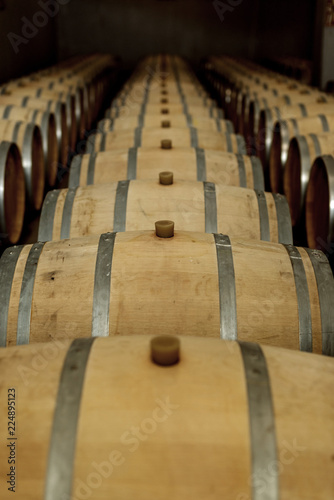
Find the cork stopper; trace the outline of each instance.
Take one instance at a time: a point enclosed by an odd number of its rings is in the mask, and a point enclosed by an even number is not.
[[[163,120],[161,124],[162,126],[162,128],[170,128],[171,126],[171,122],[168,120]]]
[[[172,141],[169,139],[165,139],[161,141],[161,149],[172,149]]]
[[[170,335],[164,335],[162,336],[157,336],[151,340],[151,358],[154,363],[161,366],[170,366],[175,364],[179,362],[180,356],[180,341],[177,337]]]
[[[159,173],[159,180],[160,184],[165,185],[172,185],[173,183],[173,172],[168,171],[164,171]]]
[[[169,114],[169,109],[168,108],[165,108],[161,109],[161,114]]]
[[[168,99],[166,98],[162,98],[160,102],[162,103],[160,104],[167,104],[168,103]]]
[[[174,236],[174,223],[173,221],[165,220],[160,220],[155,223],[156,235],[157,237],[164,238],[170,238]]]

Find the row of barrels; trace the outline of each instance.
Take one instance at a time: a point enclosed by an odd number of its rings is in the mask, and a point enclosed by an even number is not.
[[[216,64],[218,69],[214,74],[208,70],[208,79],[219,81],[218,73],[221,72],[225,91],[230,86],[236,97],[234,102],[244,102],[242,122],[248,115],[248,126],[244,126],[248,132],[248,150],[253,146],[253,150],[262,161],[267,187],[275,193],[284,193],[288,201],[293,225],[301,235],[301,239],[307,239],[308,246],[332,252],[331,247],[334,242],[333,215],[332,207],[334,198],[333,181],[334,143],[334,96],[320,92],[314,88],[303,86],[296,82],[292,84],[290,80],[282,80],[278,75],[266,73],[256,67],[249,68],[243,61],[234,63],[223,58],[209,58],[208,68]],[[247,107],[245,100],[247,95],[252,96]],[[294,89],[292,94],[285,89],[287,85]],[[271,93],[270,100],[267,93]]]
[[[74,151],[78,139],[83,138],[86,130],[90,129],[105,99],[117,61],[112,56],[96,54],[85,58],[75,58],[69,61],[9,82],[0,86],[0,141],[5,141],[2,147],[2,163],[4,192],[2,194],[0,233],[6,235],[9,243],[16,243],[21,235],[24,219],[24,205],[31,211],[40,210],[43,202],[45,191],[56,184],[59,167],[67,168],[68,159]],[[8,158],[10,148],[8,142],[18,145],[21,160],[15,152],[15,162],[12,155]],[[11,189],[12,183],[17,178],[16,189]]]
[[[7,488],[1,498],[17,497],[26,500],[137,498],[143,499],[220,498],[251,499],[329,499],[333,490],[333,462],[334,408],[331,396],[334,374],[333,312],[334,286],[331,270],[322,252],[293,246],[289,211],[285,196],[265,192],[261,160],[246,154],[245,144],[182,58],[160,55],[144,59],[109,108],[88,141],[86,154],[75,157],[70,168],[69,189],[51,191],[44,201],[37,243],[9,248],[0,259],[0,349],[1,373],[0,399],[8,401],[8,409],[2,405],[3,421],[17,418],[17,430],[3,432],[9,447],[0,447],[0,462],[8,471]],[[31,461],[31,449],[37,458]]]

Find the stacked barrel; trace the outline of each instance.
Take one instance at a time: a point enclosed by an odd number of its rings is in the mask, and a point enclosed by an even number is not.
[[[143,59],[87,140],[87,153],[75,156],[70,167],[69,189],[49,191],[43,205],[37,243],[9,248],[0,259],[0,336],[1,376],[0,393],[1,400],[17,393],[17,434],[5,436],[20,461],[17,497],[30,500],[135,498],[148,499],[283,499],[330,498],[333,490],[334,405],[331,393],[334,380],[334,317],[330,305],[334,298],[334,283],[329,263],[322,252],[293,246],[289,208],[284,195],[264,191],[263,168],[259,157],[247,155],[245,139],[203,87],[187,63],[179,57],[160,55]],[[9,486],[16,487],[16,470],[9,470]],[[7,464],[5,447],[0,448],[0,464]],[[37,460],[28,460],[33,449]],[[6,490],[2,498],[12,498]]]
[[[306,243],[312,248],[323,249],[332,259],[334,236],[334,215],[333,211],[334,195],[333,185],[334,181],[334,100],[333,96],[290,79],[284,78],[246,61],[238,61],[225,57],[208,59],[205,69],[207,78],[221,95],[224,102],[230,101],[226,105],[237,124],[237,129],[246,133],[248,147],[252,149],[262,161],[266,178],[266,187],[273,192],[285,194],[289,204],[292,221],[297,239]]]
[[[0,219],[0,232],[7,236],[8,243],[15,243],[19,240],[23,227],[25,208],[29,219],[31,212],[39,211],[43,202],[45,191],[57,184],[59,169],[66,170],[69,159],[75,150],[76,143],[92,125],[97,118],[109,88],[116,62],[111,55],[93,55],[88,57],[74,58],[58,65],[3,84],[0,88],[0,140],[5,142],[1,147],[1,171],[2,181]],[[12,188],[12,179],[17,179],[16,189]],[[13,143],[19,149],[13,153]]]

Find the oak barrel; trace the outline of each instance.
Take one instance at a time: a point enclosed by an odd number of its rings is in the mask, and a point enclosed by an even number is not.
[[[200,116],[193,118],[190,121],[185,114],[173,115],[165,119],[161,114],[154,115],[133,116],[126,118],[106,119],[99,121],[97,128],[99,132],[105,132],[115,130],[130,130],[138,127],[151,128],[187,128],[190,126],[200,129],[222,132],[234,133],[234,128],[231,121]]]
[[[6,250],[0,260],[0,289],[3,297],[0,303],[0,346],[44,342],[53,339],[99,336],[135,334],[139,328],[147,334],[176,332],[181,335],[188,334],[221,338],[229,340],[255,341],[270,345],[334,355],[334,311],[332,306],[334,299],[334,285],[332,271],[324,254],[318,250],[312,250],[253,240],[234,240],[225,235],[177,231],[177,227],[172,237],[159,237],[155,230],[112,233],[13,247]],[[168,321],[163,320],[168,305]]]
[[[218,118],[223,119],[224,117],[223,111],[215,106],[210,107],[196,106],[187,106],[186,111],[183,105],[179,104],[170,104],[166,105],[152,104],[148,104],[145,109],[145,114],[152,115],[161,114],[167,119],[174,114],[186,114],[187,116],[194,117],[204,116],[214,118]],[[105,117],[110,118],[126,117],[142,115],[143,108],[140,104],[134,104],[122,107],[123,108],[109,108],[106,110]]]
[[[16,144],[1,140],[0,145],[0,232],[10,243],[15,244],[19,240],[23,226],[25,210],[25,181],[20,152]]]
[[[20,120],[33,123],[39,126],[42,137],[45,171],[45,179],[47,184],[52,187],[55,185],[57,176],[58,157],[58,153],[56,129],[55,114],[45,111],[33,110],[29,108],[24,108],[11,105],[6,106],[0,105],[0,119]]]
[[[67,122],[67,114],[65,105],[59,101],[47,100],[36,98],[23,98],[20,96],[9,95],[11,96],[0,95],[0,105],[14,105],[20,107],[48,111],[54,113],[56,122],[56,129],[58,149],[58,159],[62,165],[66,165],[67,161],[69,145]]]
[[[50,191],[45,199],[40,220],[39,240],[55,240],[116,231],[150,230],[157,219],[172,219],[179,230],[227,233],[231,237],[241,237],[245,239],[260,239],[279,243],[292,244],[292,229],[288,205],[285,197],[238,187],[225,186],[208,182],[185,181],[173,178],[173,172],[162,172],[157,180],[129,180],[111,184],[87,186],[79,188]]]
[[[32,123],[20,121],[6,120],[0,120],[0,135],[3,140],[13,142],[18,145],[22,159],[22,164],[24,171],[26,194],[26,198],[29,205],[38,211],[41,207],[43,202],[45,181],[43,148],[42,143],[42,138],[40,128]]]
[[[8,410],[16,424],[14,436],[7,435],[7,425],[1,434],[7,445],[0,447],[0,461],[16,489],[15,498],[22,500],[37,500],[135,498],[142,500],[183,500],[186,492],[193,500],[230,498],[241,500],[261,497],[264,490],[272,493],[272,498],[303,500],[329,500],[334,487],[333,463],[334,429],[334,414],[332,392],[334,377],[332,359],[250,343],[225,342],[214,339],[179,337],[179,362],[167,367],[157,364],[155,354],[158,346],[170,345],[171,338],[136,335],[131,338],[83,339],[71,343],[67,340],[22,348],[15,347],[0,350],[1,373],[0,398],[9,404],[1,406],[1,420],[8,422]],[[2,500],[10,500],[14,494],[3,485]],[[7,456],[14,457],[15,468],[11,471]]]
[[[75,156],[70,166],[69,187],[71,188],[93,184],[100,184],[116,182],[126,179],[156,179],[160,172],[169,170],[172,166],[175,177],[179,179],[205,181],[235,186],[246,187],[260,190],[264,190],[264,182],[262,166],[260,160],[254,156],[238,155],[221,151],[196,148],[153,149],[132,148],[123,150],[100,152]]]
[[[133,130],[120,130],[102,133],[91,134],[88,138],[86,152],[91,153],[99,151],[107,151],[128,148],[138,147],[149,148],[159,148],[164,140],[170,142],[170,147],[188,147],[213,149],[246,155],[246,145],[243,137],[239,135],[231,134],[224,132],[215,132],[198,129],[194,127],[184,128],[155,128],[149,129],[138,127]]]
[[[332,245],[334,242],[334,155],[324,155],[317,158],[314,162],[310,173],[310,177],[306,193],[306,228],[308,245],[312,248],[318,248],[326,251],[332,254]]]
[[[300,135],[291,139],[288,152],[288,156],[284,171],[284,193],[288,200],[291,214],[292,224],[296,225],[303,215],[303,211],[305,206],[305,201],[306,191],[309,179],[311,167],[315,159],[319,156],[326,154],[332,154],[334,150],[334,134],[330,133],[325,133],[321,134],[314,134]]]

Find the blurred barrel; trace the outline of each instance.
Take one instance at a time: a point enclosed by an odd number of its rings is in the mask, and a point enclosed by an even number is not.
[[[79,188],[54,191],[49,192],[44,202],[40,223],[39,240],[54,240],[77,237],[114,231],[124,231],[147,230],[153,227],[155,221],[159,219],[173,219],[178,229],[190,231],[217,232],[227,234],[231,237],[241,237],[245,239],[257,239],[288,244],[292,244],[292,230],[288,204],[283,196],[263,192],[205,182],[174,180],[172,172],[162,172],[157,180],[143,180],[122,181],[112,184],[88,186]]]
[[[22,120],[33,123],[39,126],[41,131],[43,147],[45,171],[45,179],[47,184],[51,187],[55,185],[57,176],[58,155],[55,114],[45,111],[33,110],[29,108],[24,108],[11,105],[5,106],[0,106],[0,119]]]
[[[253,123],[253,131],[252,133],[255,139],[256,151],[261,160],[267,169],[269,167],[270,151],[273,135],[274,125],[277,120],[283,120],[293,118],[297,119],[298,118],[314,116],[321,114],[329,115],[330,114],[334,114],[334,102],[328,102],[324,101],[320,102],[314,102],[313,98],[310,102],[306,102],[304,98],[302,102],[291,105],[286,103],[272,107],[272,104],[260,105],[258,107],[258,126],[254,125],[254,110],[250,109],[250,122]]]
[[[68,92],[56,92],[41,88],[27,87],[17,87],[4,92],[4,95],[10,97],[11,95],[29,99],[30,97],[34,99],[51,100],[55,102],[62,102],[66,108],[66,115],[69,146],[74,150],[77,137],[77,128],[75,104],[75,96]],[[29,103],[27,107],[31,107]]]
[[[311,172],[306,194],[306,228],[308,245],[312,248],[319,248],[332,254],[332,245],[334,241],[334,155],[325,155],[319,157],[314,161]]]
[[[130,104],[121,108],[108,108],[105,114],[105,118],[112,118],[136,116],[145,114],[152,115],[160,114],[167,119],[172,115],[177,114],[184,114],[191,117],[200,116],[223,119],[224,117],[223,111],[215,106],[208,107],[198,106],[187,106],[186,108],[181,104],[170,104],[166,105],[160,104],[149,104],[144,108],[144,114],[142,106],[138,104]]]
[[[123,150],[100,152],[75,156],[70,167],[69,188],[94,184],[100,184],[116,182],[127,179],[156,179],[161,171],[167,171],[172,167],[175,177],[182,180],[212,182],[227,185],[245,187],[264,190],[264,183],[262,166],[258,157],[232,154],[220,151],[197,148],[155,149],[150,150],[138,148],[132,148]]]
[[[166,334],[176,332],[181,335],[191,335],[250,341],[260,341],[268,345],[334,355],[334,308],[334,285],[332,271],[325,256],[319,251],[253,240],[231,239],[225,235],[176,231],[162,237],[151,231],[130,231],[41,243],[8,249],[0,260],[0,287],[3,299],[0,303],[0,345],[26,344],[30,342],[41,342],[68,337],[74,338],[136,334],[140,326],[142,332]],[[162,320],[168,311],[168,322]],[[165,226],[157,224],[157,231]],[[29,287],[22,287],[22,283],[29,283]]]
[[[44,164],[43,150],[41,133],[38,126],[28,122],[8,120],[0,120],[0,136],[3,140],[13,142],[17,144],[21,154],[25,180],[26,194],[27,201],[31,207],[37,210],[41,208],[43,202],[45,181]]]
[[[200,116],[196,117],[189,122],[184,114],[173,115],[165,119],[162,115],[145,115],[141,117],[134,116],[127,118],[105,119],[100,121],[97,128],[99,132],[104,132],[116,130],[130,130],[138,127],[151,128],[187,128],[191,126],[199,129],[220,132],[234,133],[234,128],[232,122],[228,120],[217,119]]]
[[[0,447],[0,462],[6,464],[11,451],[20,461],[13,482],[21,481],[15,495],[16,500],[48,500],[93,498],[97,500],[138,498],[181,499],[187,491],[193,500],[247,499],[261,497],[264,488],[275,498],[302,500],[309,498],[327,500],[331,497],[334,486],[331,457],[334,444],[334,412],[330,397],[334,382],[332,359],[250,343],[226,342],[189,336],[175,339],[175,346],[169,338],[137,335],[130,338],[82,339],[72,343],[68,340],[23,348],[14,347],[0,350],[1,374],[0,397],[10,404],[1,406],[0,419],[7,422],[9,407],[14,406],[17,424],[14,434],[18,441],[8,438],[7,445]],[[172,366],[162,366],[156,358],[164,347],[180,357]],[[2,500],[12,499],[13,493],[4,488]],[[31,449],[37,455],[39,467],[31,462]]]
[[[271,187],[274,192],[282,192],[283,186],[283,171],[287,158],[290,140],[297,135],[306,135],[312,133],[334,132],[334,115],[328,115],[323,114],[304,118],[289,118],[291,119],[277,121],[274,126],[272,142],[270,154],[270,183]]]
[[[0,105],[10,105],[37,110],[48,111],[54,113],[56,122],[56,129],[58,149],[58,159],[62,165],[66,165],[67,163],[69,144],[68,136],[67,119],[66,106],[60,101],[47,100],[35,98],[22,98],[21,96],[9,95],[11,96],[0,95]]]
[[[245,155],[247,153],[244,138],[238,135],[221,132],[215,132],[197,129],[193,127],[187,128],[157,128],[147,129],[140,127],[133,130],[124,130],[93,134],[89,136],[87,143],[87,153],[91,153],[99,151],[108,151],[127,148],[160,148],[166,149],[182,147],[204,148],[218,150]]]
[[[20,237],[22,231],[25,211],[25,181],[20,152],[16,144],[4,140],[0,144],[0,234],[12,244],[16,244]]]
[[[328,133],[323,134],[312,134],[297,136],[290,141],[288,156],[284,171],[284,192],[287,198],[289,204],[292,222],[293,225],[296,225],[303,215],[303,210],[305,206],[305,201],[306,191],[309,179],[311,167],[316,157],[326,154],[332,154],[334,150],[334,134]]]

